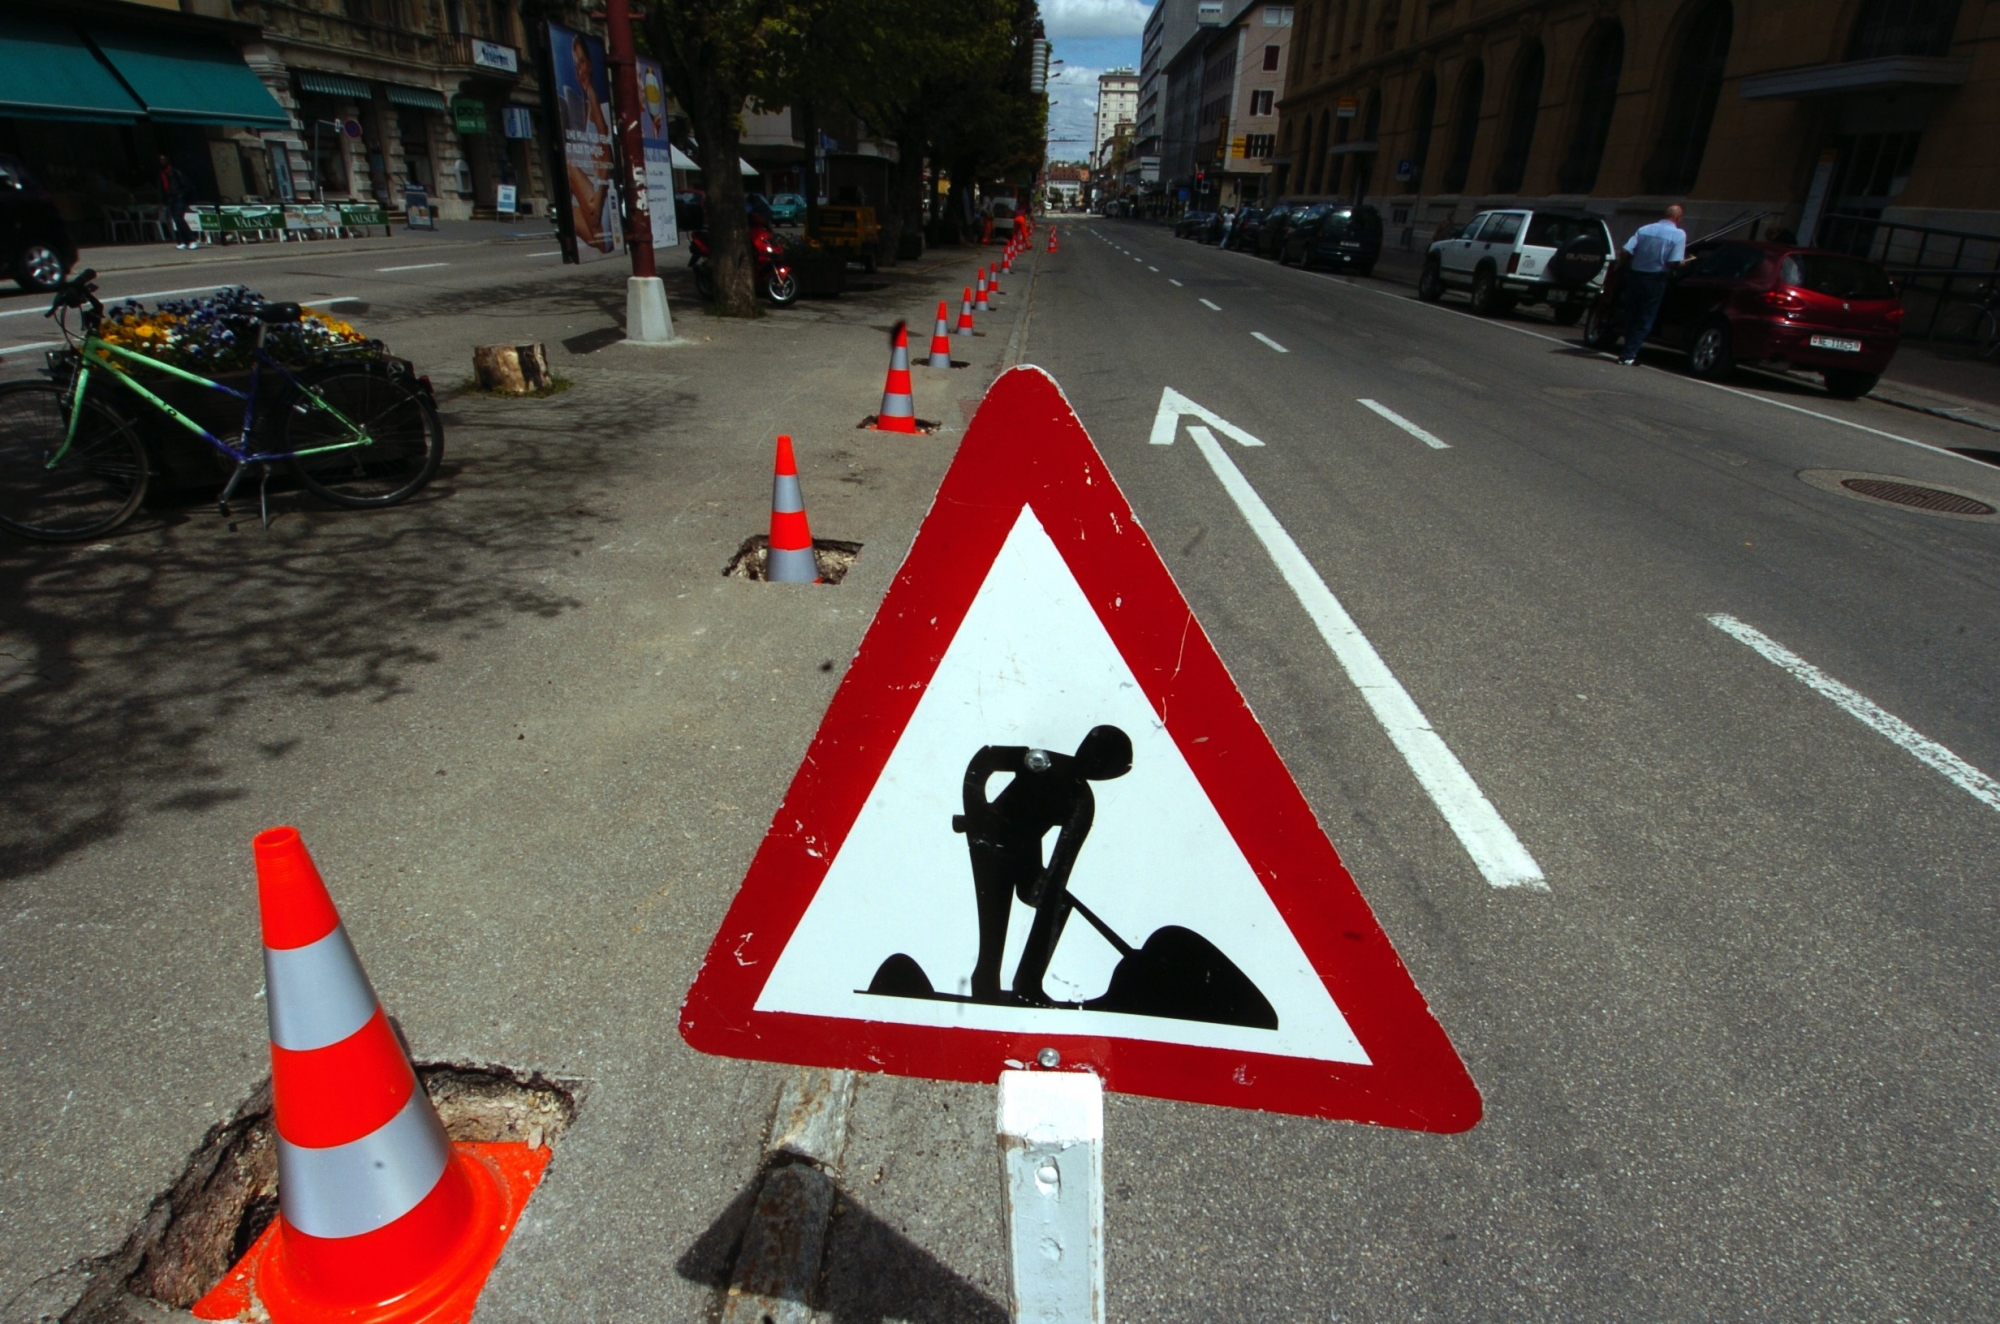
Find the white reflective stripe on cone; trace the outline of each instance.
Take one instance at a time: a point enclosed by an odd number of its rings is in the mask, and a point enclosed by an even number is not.
[[[377,1010],[377,999],[343,927],[338,925],[323,938],[298,948],[264,950],[271,1043],[290,1051],[309,1051],[340,1042],[361,1029]]]
[[[789,474],[774,475],[773,503],[772,509],[774,513],[796,513],[804,510],[801,488],[797,476]]]
[[[912,397],[908,395],[891,395],[885,393],[879,412],[882,417],[914,417],[914,407]]]
[[[815,556],[811,549],[783,549],[771,548],[768,553],[765,579],[770,582],[797,583],[814,583],[819,577]]]
[[[321,1238],[348,1238],[383,1227],[406,1214],[433,1191],[450,1158],[449,1142],[420,1082],[403,1108],[373,1133],[347,1144],[322,1148],[301,1147],[277,1136],[280,1204],[285,1222],[301,1232]]]

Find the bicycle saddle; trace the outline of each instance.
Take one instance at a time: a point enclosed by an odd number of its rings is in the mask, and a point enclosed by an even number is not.
[[[265,302],[258,306],[254,314],[257,320],[270,324],[283,324],[300,322],[302,315],[301,304],[294,302]]]

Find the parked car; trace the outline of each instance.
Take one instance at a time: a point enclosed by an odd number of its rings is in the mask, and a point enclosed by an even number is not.
[[[806,199],[798,193],[786,192],[772,195],[770,205],[772,217],[780,224],[797,224],[802,222],[807,212]]]
[[[1197,238],[1214,214],[1206,211],[1190,211],[1183,214],[1174,224],[1172,234],[1178,238]]]
[[[995,240],[1005,242],[1014,232],[1016,220],[1016,209],[1013,200],[1004,198],[996,198],[986,204],[986,211],[992,221],[992,235]]]
[[[1671,280],[1649,343],[1687,351],[1691,372],[1706,379],[1726,379],[1738,364],[1769,361],[1819,371],[1830,395],[1846,400],[1871,392],[1898,348],[1905,313],[1893,284],[1880,264],[1846,254],[1782,244],[1730,241],[1699,246]],[[1608,351],[1622,335],[1621,292],[1626,267],[1622,264],[1613,271],[1586,317],[1583,340],[1592,348]]]
[[[10,277],[26,291],[43,293],[60,284],[78,258],[77,248],[51,194],[15,157],[0,154],[0,276]]]
[[[1281,205],[1266,213],[1259,228],[1256,252],[1263,257],[1278,257],[1291,228],[1313,204],[1301,202]]]
[[[1475,312],[1493,316],[1521,303],[1547,303],[1561,324],[1574,324],[1600,288],[1613,248],[1610,232],[1601,218],[1575,212],[1535,210],[1497,210],[1478,214],[1462,231],[1431,243],[1418,285],[1419,297],[1435,302],[1450,288],[1467,288]]]
[[[1281,265],[1296,261],[1309,270],[1318,265],[1336,266],[1365,276],[1371,272],[1382,250],[1383,224],[1379,211],[1370,204],[1321,203],[1310,206],[1290,228],[1278,257]]]
[[[840,256],[844,261],[860,262],[868,273],[876,270],[881,228],[873,207],[857,205],[829,205],[819,207],[810,235],[828,253]]]
[[[1245,207],[1239,211],[1235,223],[1223,243],[1227,249],[1239,251],[1255,251],[1258,228],[1266,212],[1262,207]]]

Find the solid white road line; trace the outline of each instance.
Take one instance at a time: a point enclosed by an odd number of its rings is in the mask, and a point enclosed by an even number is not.
[[[1213,311],[1221,311],[1220,306],[1205,298],[1200,298],[1199,301],[1208,308]]]
[[[129,299],[140,300],[161,298],[193,293],[212,293],[223,286],[214,284],[133,294],[101,295],[101,299],[108,307]],[[32,307],[15,309],[0,313],[0,317],[15,317],[27,315],[42,315],[46,313],[46,304]]]
[[[385,267],[376,269],[377,273],[391,273],[444,267],[451,264],[445,262],[424,263]]]
[[[67,342],[59,341],[38,342],[16,345],[0,345],[0,358],[12,354],[17,354],[60,347]]]
[[[301,305],[308,308],[326,306],[345,303],[357,303],[362,301],[358,296],[342,296],[328,295],[319,297],[300,300]]]
[[[1169,278],[1170,284],[1171,284],[1177,287],[1183,287],[1183,283],[1177,280],[1178,279]]]
[[[1541,869],[1395,677],[1297,545],[1205,426],[1190,424],[1188,433],[1271,557],[1357,689],[1491,887],[1549,890]]]
[[[2000,809],[2000,782],[1964,761],[1947,748],[1927,738],[1850,687],[1829,676],[1751,626],[1725,613],[1708,616],[1710,623],[1792,675],[1995,811]]]
[[[558,249],[524,255],[529,258],[542,258],[552,256],[562,256],[562,250]]]
[[[1357,402],[1396,426],[1425,443],[1432,448],[1440,450],[1450,448],[1449,444],[1374,400],[1363,398]]]
[[[1251,335],[1275,351],[1281,353],[1289,353],[1288,349],[1264,333],[1252,331]]]

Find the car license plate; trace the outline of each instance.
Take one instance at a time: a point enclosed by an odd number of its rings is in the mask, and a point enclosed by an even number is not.
[[[1551,304],[1563,304],[1569,301],[1569,291],[1561,289],[1553,289],[1548,292],[1547,301]]]
[[[1861,340],[1820,335],[1812,335],[1809,342],[1811,347],[1851,353],[1861,352],[1863,345]]]
[[[1359,249],[1363,245],[1358,241],[1341,241],[1339,246],[1343,248]]]

